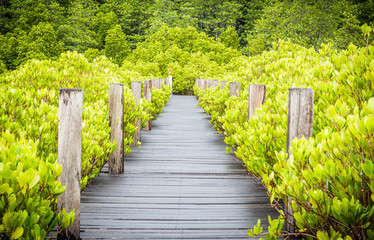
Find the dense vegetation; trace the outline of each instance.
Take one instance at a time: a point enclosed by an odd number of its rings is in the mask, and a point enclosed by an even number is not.
[[[266,239],[275,239],[288,233],[282,231],[284,220],[283,205],[278,201],[284,199],[285,195],[292,197],[293,201],[292,205],[298,234],[308,239],[374,239],[374,187],[373,183],[374,169],[373,158],[374,144],[374,45],[369,45],[360,49],[351,44],[346,51],[333,51],[329,45],[323,45],[318,54],[314,49],[309,49],[287,42],[279,42],[273,49],[249,60],[244,68],[239,69],[237,78],[229,76],[221,80],[240,80],[243,90],[240,97],[229,97],[228,86],[222,92],[219,87],[203,90],[197,89],[201,106],[212,116],[212,122],[217,130],[226,134],[225,140],[231,147],[226,150],[235,154],[255,177],[262,181],[269,193],[272,205],[281,213],[279,219],[270,220],[269,232]],[[288,87],[304,87],[313,88],[315,92],[313,138],[293,140],[289,160],[286,147],[287,136]],[[248,84],[263,84],[267,86],[265,103],[257,110],[252,118],[248,121]],[[258,225],[248,233],[253,236],[261,233],[261,227]],[[363,30],[369,35],[370,28],[364,25]]]
[[[351,41],[359,46],[365,44],[361,41],[359,27],[365,23],[370,24],[374,22],[374,0],[300,0],[296,1],[286,0],[232,0],[228,1],[214,0],[191,0],[187,1],[165,0],[147,0],[143,1],[125,0],[1,0],[0,5],[0,71],[7,69],[14,69],[27,60],[36,58],[40,60],[52,58],[58,58],[59,54],[67,50],[83,53],[92,58],[102,55],[112,58],[114,62],[121,65],[123,61],[137,45],[159,30],[162,26],[186,28],[193,27],[227,46],[241,51],[245,54],[255,55],[271,48],[274,41],[288,38],[302,46],[319,48],[321,43],[333,42],[336,48],[345,48]]]
[[[91,63],[81,54],[69,52],[63,54],[56,61],[46,60],[32,60],[18,69],[1,77],[0,88],[2,92],[0,114],[0,147],[1,151],[0,160],[0,197],[1,218],[0,233],[2,239],[7,237],[15,239],[21,237],[28,239],[44,239],[47,233],[53,229],[61,217],[56,210],[57,197],[66,189],[57,181],[62,169],[57,165],[58,113],[58,88],[82,88],[84,93],[82,145],[81,189],[85,188],[90,181],[98,175],[100,170],[107,161],[109,153],[115,150],[115,144],[110,142],[109,137],[110,131],[108,117],[108,83],[125,83],[125,137],[124,141],[126,154],[130,152],[129,146],[133,143],[132,137],[135,133],[137,119],[141,118],[144,126],[146,120],[157,116],[166,102],[170,93],[170,87],[164,87],[160,90],[154,90],[153,102],[143,101],[137,106],[130,89],[131,81],[144,79],[152,76],[142,76],[137,72],[121,69],[104,57]],[[64,226],[70,225],[74,213],[64,214]]]
[[[57,163],[58,88],[78,87],[84,90],[82,178],[82,190],[97,175],[114,147],[110,141],[107,114],[108,84],[114,82],[125,83],[125,126],[126,130],[125,145],[128,154],[137,119],[141,117],[143,122],[160,114],[170,92],[169,86],[154,92],[152,105],[145,100],[137,107],[129,89],[131,81],[165,77],[169,68],[173,69],[173,91],[177,94],[193,94],[193,86],[196,78],[210,78],[241,82],[244,90],[239,97],[229,97],[228,88],[223,91],[212,89],[198,92],[202,106],[212,117],[212,122],[217,130],[225,133],[229,148],[267,188],[273,205],[283,212],[277,201],[287,194],[295,199],[293,208],[299,233],[306,238],[335,239],[339,238],[366,239],[373,238],[374,207],[373,126],[374,58],[373,35],[370,28],[374,23],[374,0],[251,0],[204,0],[175,1],[167,0],[22,0],[1,0],[0,5],[0,88],[1,92],[0,121],[0,239],[43,239],[61,218],[56,209],[57,197],[66,189],[57,181],[62,169]],[[293,142],[290,161],[286,155],[287,90],[289,86],[312,87],[315,91],[314,137]],[[249,83],[267,84],[267,100],[251,120],[247,120],[247,88]],[[271,221],[269,240],[285,233],[280,231],[284,221],[280,219]],[[64,227],[71,224],[73,213],[66,213],[62,219]],[[251,233],[258,234],[261,227],[257,226]]]

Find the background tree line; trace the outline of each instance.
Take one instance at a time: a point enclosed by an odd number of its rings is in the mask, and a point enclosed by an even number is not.
[[[0,69],[13,69],[29,59],[52,59],[57,57],[61,52],[69,50],[84,53],[89,60],[101,55],[109,56],[116,64],[121,64],[136,46],[164,26],[185,28],[193,27],[229,47],[239,50],[246,55],[253,55],[258,54],[272,47],[272,43],[280,39],[288,39],[303,46],[319,48],[321,43],[330,42],[337,48],[344,48],[351,42],[357,45],[364,45],[360,32],[359,26],[365,23],[372,25],[374,21],[374,0],[204,0],[146,0],[142,1],[130,0],[2,0],[0,4]]]

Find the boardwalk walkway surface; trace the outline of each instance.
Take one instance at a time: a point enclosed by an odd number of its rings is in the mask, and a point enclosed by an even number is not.
[[[148,132],[142,131],[142,149],[133,149],[132,153],[125,157],[125,173],[121,175],[114,175],[102,174],[82,192],[81,203],[81,239],[248,239],[247,228],[253,227],[259,217],[266,226],[268,213],[275,218],[278,214],[269,206],[269,200],[263,187],[253,182],[239,162],[234,161],[232,156],[225,152],[226,145],[223,140],[223,136],[217,133],[209,122],[209,116],[200,108],[196,107],[197,102],[194,96],[172,96],[164,111],[152,125],[152,130]]]

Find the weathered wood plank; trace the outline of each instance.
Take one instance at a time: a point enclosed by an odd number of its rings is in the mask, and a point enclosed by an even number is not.
[[[131,83],[131,90],[134,97],[136,101],[136,103],[138,106],[141,100],[141,89],[142,91],[141,82],[139,81],[134,81],[132,82]],[[142,119],[138,118],[135,126],[137,129],[135,135],[133,136],[134,142],[133,146],[134,145],[138,145],[136,144],[141,141],[141,120]]]
[[[162,80],[160,79],[153,79],[151,80],[152,82],[152,87],[154,87],[156,89],[161,89],[161,84]]]
[[[253,227],[259,218],[266,227],[268,214],[275,218],[279,215],[270,205],[268,196],[262,186],[251,179],[242,165],[225,152],[224,137],[215,131],[209,121],[209,117],[199,108],[195,107],[197,102],[193,96],[172,96],[169,103],[165,107],[162,114],[152,124],[152,131],[142,132],[142,148],[132,148],[132,153],[125,157],[126,168],[123,175],[110,175],[103,172],[82,194],[82,239],[233,239],[247,239],[247,228]]]
[[[150,101],[151,103],[152,99],[152,80],[145,80],[144,83],[144,100]],[[147,130],[145,131],[151,130],[151,126],[152,124],[151,120],[148,120],[146,124],[146,127],[142,130]]]
[[[124,169],[124,84],[109,84],[109,124],[111,128],[110,139],[112,143],[116,140],[117,146],[115,151],[109,155],[109,159],[108,163],[109,167],[109,173],[115,174],[119,174],[123,173]]]
[[[238,96],[236,97],[240,96],[241,86],[240,82],[230,82],[230,97],[233,96]]]
[[[220,89],[223,90],[226,86],[227,85],[227,81],[221,81],[220,84]]]
[[[305,88],[289,88],[288,112],[287,133],[287,153],[291,147],[291,143],[294,138],[300,138],[304,137],[307,139],[312,136],[313,126],[313,109],[314,93],[313,89]],[[286,217],[285,228],[287,232],[294,233],[296,225],[291,206],[292,198],[285,197],[285,211]]]
[[[257,108],[261,106],[261,105],[265,103],[266,95],[266,86],[264,85],[253,84],[249,84],[248,103],[248,119],[251,119],[256,109]]]
[[[58,144],[58,161],[59,165],[62,165],[62,173],[59,178],[61,185],[66,186],[66,189],[63,194],[58,197],[58,209],[60,212],[64,208],[66,212],[70,212],[75,208],[75,217],[72,225],[58,234],[57,238],[62,240],[67,239],[80,239],[80,195],[81,167],[81,155],[82,133],[83,94],[82,89],[60,89],[59,96],[59,121]]]

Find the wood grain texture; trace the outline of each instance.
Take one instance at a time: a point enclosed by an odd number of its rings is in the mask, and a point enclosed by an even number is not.
[[[61,211],[64,207],[67,213],[75,209],[75,217],[72,225],[67,229],[60,232],[57,239],[79,239],[80,235],[80,192],[81,170],[81,155],[82,133],[82,121],[83,99],[83,94],[82,89],[60,89],[59,94],[59,121],[58,144],[58,161],[59,165],[62,165],[62,173],[59,178],[61,185],[66,186],[66,189],[63,194],[58,197],[58,210]]]
[[[207,79],[201,79],[202,81],[202,88],[207,89],[205,88],[209,88],[209,80]]]
[[[196,79],[196,87],[199,89],[201,89],[201,79]]]
[[[261,106],[261,105],[265,103],[266,95],[266,86],[264,85],[253,84],[249,84],[248,103],[248,119],[251,119],[256,109],[257,108]]]
[[[141,89],[142,91],[141,82],[139,81],[134,81],[132,82],[131,83],[131,90],[134,97],[137,105],[140,103],[141,99]],[[141,119],[139,118],[138,117],[135,127],[138,129],[133,137],[134,141],[134,144],[132,145],[137,145],[138,141],[141,141]]]
[[[127,155],[125,159],[126,168],[123,175],[110,175],[104,172],[82,192],[81,239],[248,239],[247,230],[255,225],[258,218],[267,227],[268,215],[274,218],[278,217],[277,212],[271,208],[267,194],[261,185],[254,182],[239,162],[233,160],[233,157],[225,152],[224,136],[217,133],[209,122],[210,118],[202,109],[196,107],[197,101],[194,96],[177,96],[173,95],[164,108],[163,113],[153,123],[152,131],[143,132],[141,149],[133,148],[131,154]]]
[[[153,79],[151,80],[152,82],[152,87],[154,87],[156,89],[161,89],[161,84],[162,80],[160,79]]]
[[[144,100],[151,101],[152,101],[152,80],[145,80],[144,83]],[[152,124],[151,120],[148,120],[146,124],[146,127],[142,129],[146,131],[152,130],[151,129]]]
[[[108,160],[109,168],[109,173],[114,174],[119,174],[123,173],[124,165],[124,84],[109,84],[109,123],[111,130],[110,137],[110,141],[112,142],[116,141],[117,145],[116,150],[109,155],[109,162]]]
[[[220,81],[216,80],[212,80],[212,84],[211,82],[212,86],[213,87],[217,87],[218,86],[218,82]]]
[[[299,138],[299,139],[303,137],[308,138],[312,136],[313,126],[313,109],[314,93],[313,89],[305,88],[289,88],[288,113],[288,121],[287,130],[288,128],[287,137],[287,149],[289,149],[294,138]]]
[[[220,84],[220,89],[222,90],[226,87],[227,81],[221,81]]]
[[[312,136],[313,126],[313,109],[314,93],[313,89],[305,88],[289,88],[288,110],[287,141],[287,153],[291,147],[291,143],[294,138],[300,138],[304,137],[307,139]],[[295,230],[294,226],[296,226],[295,220],[293,217],[293,212],[291,206],[292,199],[286,196],[285,201],[285,211],[287,220],[285,223],[285,230],[291,233],[293,233]]]
[[[230,82],[230,97],[233,96],[237,96],[237,98],[240,94],[241,88],[241,84],[238,82]]]

